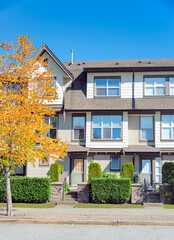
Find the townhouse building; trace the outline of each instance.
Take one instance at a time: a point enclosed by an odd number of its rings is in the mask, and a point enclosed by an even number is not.
[[[69,148],[65,159],[61,163],[64,167],[64,171],[63,176],[66,176],[67,180],[71,186],[75,186],[81,182],[86,182],[88,177],[88,167],[91,162],[96,162],[100,164],[103,172],[107,171],[119,172],[125,162],[133,163],[135,171],[140,173],[142,183],[146,182],[147,185],[154,185],[160,183],[162,179],[162,164],[167,161],[174,161],[174,59],[159,59],[125,60],[89,61],[61,62],[47,46],[43,44],[33,57],[42,56],[46,58],[52,68],[58,90],[59,99],[50,105],[57,110],[54,118],[48,117],[46,118],[54,127],[46,134],[50,137],[54,138],[58,137],[69,143]],[[19,174],[23,174],[32,177],[49,177],[49,169],[53,159],[48,159],[48,163],[36,162],[35,167],[30,164],[23,168],[17,170]]]

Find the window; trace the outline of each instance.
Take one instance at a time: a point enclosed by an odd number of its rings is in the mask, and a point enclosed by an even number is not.
[[[141,116],[140,119],[140,125],[141,129],[140,138],[142,140],[153,140],[153,117],[147,117]]]
[[[174,115],[162,115],[162,139],[165,140],[172,140],[170,139],[174,140]]]
[[[174,95],[174,78],[170,78],[169,80],[170,84],[170,95]]]
[[[49,166],[49,164],[48,159],[45,158],[41,161],[39,161],[39,166]]]
[[[93,115],[93,139],[121,139],[121,115]]]
[[[47,137],[54,139],[58,138],[57,137],[58,122],[58,117],[45,117],[45,122],[48,124],[52,125],[54,127],[50,128],[50,129],[47,133]]]
[[[96,80],[95,78],[95,95],[98,96],[119,96],[120,92],[119,86],[120,84],[120,78],[111,78],[107,79],[101,78],[102,79],[97,78]]]
[[[18,167],[20,166],[16,166],[16,170],[15,171],[16,175],[23,175],[24,173],[24,166]]]
[[[119,170],[120,168],[120,161],[119,157],[112,157],[111,160],[111,170]]]
[[[84,140],[85,138],[85,116],[73,116],[73,136],[74,140]]]
[[[155,160],[155,182],[157,183],[161,183],[162,182],[161,169],[161,158],[160,157],[156,157]]]
[[[9,91],[7,90],[13,91],[14,94],[19,94],[21,90],[21,85],[18,83],[3,83],[3,86],[6,87],[2,90],[7,91],[5,90]]]
[[[154,78],[156,77],[152,78],[149,77],[147,78],[148,77],[144,78],[145,86],[145,96],[152,96],[165,95],[166,93],[166,78],[162,77],[164,78]]]

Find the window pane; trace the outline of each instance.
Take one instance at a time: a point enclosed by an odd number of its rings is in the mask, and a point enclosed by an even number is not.
[[[151,117],[141,117],[141,128],[152,128],[153,126],[153,118]]]
[[[20,166],[16,166],[16,174],[23,174],[24,172],[23,166],[19,167]]]
[[[174,86],[174,78],[170,78],[170,85]]]
[[[97,88],[100,87],[106,87],[107,85],[107,80],[105,79],[96,79],[95,82],[96,82],[96,86]]]
[[[93,139],[101,139],[101,128],[93,128]]]
[[[103,119],[103,127],[111,127],[111,116],[110,115],[106,115],[106,117],[104,114]]]
[[[171,139],[171,128],[163,128],[162,131],[162,139]]]
[[[98,115],[99,116],[95,115],[97,116],[93,116],[93,127],[97,128],[100,127],[101,127],[101,123],[102,117]]]
[[[141,140],[153,140],[153,138],[152,129],[142,129],[141,132]]]
[[[162,127],[170,127],[171,126],[172,116],[173,115],[162,115]]]
[[[113,128],[113,139],[121,139],[121,128]]]
[[[153,87],[154,85],[154,78],[145,78],[145,86],[149,87]]]
[[[99,96],[104,96],[102,95],[106,96],[107,94],[107,89],[105,88],[97,88],[96,91],[96,95]]]
[[[74,129],[81,128],[85,128],[85,117],[73,117],[73,127]]]
[[[58,127],[57,126],[57,118],[55,117],[50,117],[50,123],[53,127],[54,128]]]
[[[111,158],[111,169],[119,169],[119,158]]]
[[[106,139],[111,139],[111,128],[103,128],[103,138]]]
[[[165,78],[155,78],[156,85],[164,86],[165,88]]]
[[[119,87],[119,82],[121,81],[118,79],[108,79],[108,87]]]
[[[80,140],[84,139],[84,129],[75,129],[74,132],[74,139],[82,139]]]
[[[170,90],[170,95],[174,95],[174,87],[171,87]]]
[[[145,91],[145,95],[154,95],[154,88],[152,86],[151,88],[149,87],[147,88],[146,86]]]
[[[165,88],[163,87],[157,87],[156,90],[156,95],[165,95]]]
[[[55,139],[57,138],[56,134],[57,130],[55,129],[50,129],[50,138]]]
[[[44,117],[44,122],[47,124],[49,124],[49,117]]]
[[[114,115],[116,116],[112,116],[113,127],[116,128],[121,127],[121,116],[119,115]]]
[[[108,96],[119,96],[119,88],[108,88]]]

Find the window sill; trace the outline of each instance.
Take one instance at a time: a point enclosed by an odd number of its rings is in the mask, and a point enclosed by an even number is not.
[[[95,141],[106,142],[104,141],[109,142],[121,142],[124,140],[122,139],[117,139],[119,140],[115,139],[91,139],[91,141]]]
[[[174,142],[174,139],[160,139],[160,142]]]
[[[94,98],[98,99],[102,99],[106,98],[111,99],[118,99],[122,97],[120,96],[94,96]]]

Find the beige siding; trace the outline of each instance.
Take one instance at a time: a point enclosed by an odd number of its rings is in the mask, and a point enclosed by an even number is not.
[[[121,166],[120,170],[121,170],[124,163],[133,163],[133,156],[132,155],[128,156],[130,155],[123,156],[122,154],[121,159]]]
[[[136,155],[135,157],[134,168],[134,172],[139,172],[140,170],[140,161],[139,156]]]
[[[47,58],[50,65],[53,70],[53,71],[54,76],[56,76],[56,85],[58,89],[57,92],[58,90],[58,95],[59,99],[53,102],[53,104],[62,104],[63,102],[63,77],[66,77],[66,74],[61,70],[50,56],[45,52],[43,55],[43,57]]]
[[[163,165],[165,162],[174,162],[174,155],[163,155],[161,161]]]
[[[59,122],[58,137],[62,139],[64,141],[66,141],[71,142],[72,126],[72,117],[71,113],[67,112],[69,113],[64,114],[60,114],[59,117]]]
[[[104,172],[107,170],[110,171],[110,161],[111,163],[110,155],[94,155],[94,161],[95,163],[99,163],[101,167],[103,173]]]
[[[131,145],[135,145],[139,144],[139,116],[129,116],[128,119],[128,144]]]

